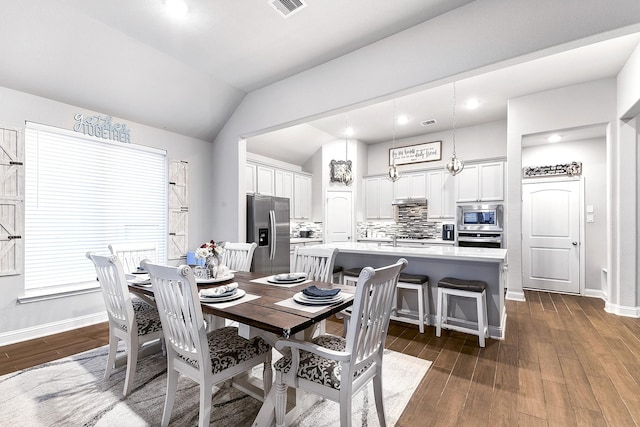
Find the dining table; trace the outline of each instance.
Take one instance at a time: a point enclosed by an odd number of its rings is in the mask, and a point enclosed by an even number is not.
[[[243,291],[244,295],[236,300],[219,302],[201,301],[202,310],[209,323],[209,329],[214,329],[226,325],[226,319],[238,323],[238,333],[248,339],[259,335],[273,346],[279,338],[310,339],[317,325],[334,314],[346,309],[354,303],[355,287],[345,285],[305,280],[299,283],[270,283],[273,276],[262,273],[236,271],[229,275],[227,280],[197,280],[198,290],[224,286],[234,283],[238,283],[238,290]],[[322,289],[339,289],[343,297],[339,302],[323,305],[305,305],[295,301],[302,290],[313,285]],[[287,413],[288,422],[292,421],[301,413],[317,401],[316,397],[290,389],[290,407]],[[264,384],[255,378],[245,375],[233,380],[235,387],[260,400],[264,399]],[[129,281],[129,290],[153,304],[153,288],[148,284]],[[273,409],[263,407],[253,425],[269,425],[273,416]]]
[[[237,300],[221,302],[201,301],[202,313],[238,322],[241,335],[255,334],[259,331],[266,332],[276,338],[288,338],[308,330],[322,321],[352,305],[356,287],[337,284],[307,280],[294,284],[281,284],[271,283],[267,280],[273,276],[262,273],[236,271],[229,275],[228,279],[214,282],[207,280],[197,280],[198,290],[223,286],[233,283],[238,283],[238,289],[244,291],[245,295]],[[345,298],[335,303],[326,305],[305,305],[295,302],[294,296],[311,285],[324,289],[340,289]],[[153,291],[150,285],[129,281],[129,290],[152,303]]]

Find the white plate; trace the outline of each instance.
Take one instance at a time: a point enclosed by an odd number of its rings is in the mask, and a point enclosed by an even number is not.
[[[228,275],[216,278],[204,279],[196,278],[196,282],[199,284],[207,284],[216,283],[233,279],[234,278],[234,274],[228,274]]]
[[[267,282],[274,284],[284,285],[291,284],[296,284],[301,283],[307,280],[305,277],[295,280],[284,280],[286,281],[281,280],[277,280],[273,277],[268,277]]]
[[[206,303],[216,303],[232,301],[243,297],[246,293],[245,291],[241,289],[237,289],[237,290],[234,294],[223,297],[200,297],[200,301]]]
[[[332,298],[323,300],[311,299],[307,298],[301,291],[293,296],[293,300],[298,303],[305,305],[330,305],[341,301],[345,298],[343,294],[339,294]]]

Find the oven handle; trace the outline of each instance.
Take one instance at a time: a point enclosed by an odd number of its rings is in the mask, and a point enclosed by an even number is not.
[[[464,237],[458,236],[458,241],[468,242],[487,243],[500,243],[502,242],[502,238],[486,238],[480,237],[476,238],[468,237]]]

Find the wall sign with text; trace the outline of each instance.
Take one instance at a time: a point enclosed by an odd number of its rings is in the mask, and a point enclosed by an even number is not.
[[[126,143],[131,143],[130,131],[125,124],[117,123],[112,123],[112,116],[102,116],[98,115],[85,117],[83,114],[79,113],[74,116],[76,122],[74,125],[73,130],[90,136]]]
[[[434,161],[441,160],[441,149],[442,141],[435,141],[426,143],[408,146],[389,149],[389,165],[392,165],[395,157],[395,165],[399,165]]]

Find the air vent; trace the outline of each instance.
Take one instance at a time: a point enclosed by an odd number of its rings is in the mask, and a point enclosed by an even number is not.
[[[287,18],[307,6],[306,2],[299,0],[268,0],[268,3],[285,18]]]
[[[430,126],[435,124],[438,122],[434,119],[431,119],[423,121],[422,120],[421,125],[425,127],[427,126]]]

